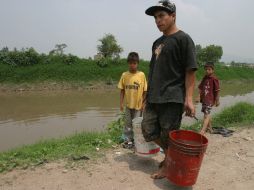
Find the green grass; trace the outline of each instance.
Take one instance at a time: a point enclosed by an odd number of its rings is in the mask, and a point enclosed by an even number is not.
[[[36,143],[36,144],[23,147],[4,153],[0,153],[0,172],[13,170],[11,169],[16,168],[26,168],[30,166],[34,166],[42,164],[42,163],[52,161],[57,159],[61,159],[70,158],[73,156],[81,156],[85,155],[89,157],[91,156],[95,156],[96,152],[96,148],[100,148],[100,151],[106,148],[111,147],[112,143],[110,135],[106,133],[81,133],[83,134],[78,134],[71,137],[56,140],[52,140]]]
[[[94,60],[88,60],[80,59],[79,61],[73,64],[67,65],[69,64],[59,63],[37,64],[29,66],[13,66],[5,64],[0,64],[0,83],[4,84],[5,83],[15,84],[43,82],[48,81],[77,83],[79,82],[86,83],[100,81],[106,82],[110,80],[118,81],[122,73],[128,69],[128,66],[125,59],[122,60],[117,63],[109,63],[108,66],[103,68],[98,66]],[[229,68],[230,67],[216,66],[216,74],[220,80],[231,80],[254,79],[254,69],[247,68],[243,67],[239,68],[235,67]],[[147,76],[149,68],[149,62],[145,61],[141,61],[139,65],[139,70],[143,71]],[[198,81],[202,78],[204,72],[202,67],[197,72]]]
[[[96,157],[106,149],[108,149],[117,144],[121,142],[121,135],[123,123],[123,115],[119,119],[109,124],[107,132],[99,133],[82,133],[74,135],[73,136],[61,139],[56,139],[39,142],[35,144],[26,146],[2,153],[0,153],[0,173],[5,171],[9,171],[15,168],[21,168],[26,169],[27,167],[41,165],[41,164],[59,159],[70,159],[74,156],[75,157],[86,156],[92,158]],[[100,148],[99,153],[95,148]]]
[[[254,105],[249,104],[247,103],[241,102],[232,107],[226,109],[221,113],[216,116],[215,117],[213,120],[214,125],[228,128],[231,127],[238,127],[254,124]]]
[[[73,136],[66,138],[60,139],[50,140],[19,148],[6,152],[0,153],[0,173],[5,171],[9,171],[15,168],[21,168],[25,169],[31,166],[35,166],[40,165],[44,163],[60,159],[67,159],[73,156],[81,156],[85,155],[89,157],[94,158],[105,150],[110,149],[114,145],[120,143],[120,138],[122,130],[123,124],[123,117],[120,117],[119,119],[111,123],[108,127],[108,131],[103,133],[85,133],[77,134]],[[239,103],[234,106],[227,108],[223,111],[215,116],[213,120],[213,126],[234,127],[242,127],[254,124],[254,105],[246,103]],[[183,127],[183,128],[196,131],[200,130],[200,123],[197,123],[191,126]],[[100,148],[99,152],[96,151],[96,148]]]
[[[116,65],[110,64],[106,67],[103,68],[98,66],[95,61],[89,60],[85,60],[71,65],[57,63],[45,64],[40,64],[29,66],[12,66],[4,64],[0,64],[0,83],[29,83],[49,81],[64,82],[86,82],[101,81],[105,81],[105,82],[109,80],[118,81],[122,73],[127,70],[127,64],[123,61]],[[144,70],[146,73],[148,67],[147,62],[140,62],[140,70]]]

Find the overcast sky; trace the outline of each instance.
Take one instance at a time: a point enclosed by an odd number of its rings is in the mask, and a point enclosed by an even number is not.
[[[98,43],[98,39],[107,33],[111,33],[115,35],[119,43],[124,49],[122,56],[126,56],[129,51],[138,51],[143,59],[150,59],[152,44],[161,34],[156,27],[153,18],[145,15],[144,11],[148,7],[157,3],[157,1],[151,0],[0,0],[0,48],[7,46],[11,48],[33,47],[40,52],[48,52],[53,49],[55,44],[64,43],[68,44],[67,52],[84,57],[94,56]],[[215,44],[223,46],[226,61],[230,57],[244,61],[249,60],[254,60],[254,0],[174,0],[177,7],[177,24],[179,28],[189,34],[193,39],[195,43],[205,46],[209,44]]]

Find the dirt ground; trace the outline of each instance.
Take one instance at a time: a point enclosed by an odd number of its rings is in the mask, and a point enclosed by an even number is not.
[[[43,166],[32,169],[24,170],[17,170],[4,174],[0,174],[0,190],[247,190],[254,189],[254,126],[249,128],[237,131],[232,137],[224,138],[219,135],[207,135],[209,139],[209,146],[203,162],[198,181],[196,185],[192,187],[186,188],[177,187],[169,183],[166,179],[153,181],[149,176],[157,169],[159,161],[162,159],[162,154],[153,159],[142,159],[136,156],[132,152],[119,149],[109,151],[104,158],[99,159],[96,163],[93,161],[84,161],[81,165],[71,168],[63,160],[56,163],[50,163]]]

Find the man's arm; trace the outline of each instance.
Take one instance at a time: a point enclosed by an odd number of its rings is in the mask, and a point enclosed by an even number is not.
[[[124,102],[125,90],[123,89],[121,89],[120,94],[120,111],[123,112],[124,110]]]
[[[185,87],[186,91],[185,104],[185,108],[186,116],[192,117],[195,116],[195,108],[193,104],[193,94],[195,86],[195,79],[196,81],[195,71],[193,70],[188,70],[187,72],[186,70]]]

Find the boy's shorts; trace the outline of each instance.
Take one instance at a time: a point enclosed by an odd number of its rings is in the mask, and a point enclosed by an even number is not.
[[[201,113],[202,112],[205,114],[209,115],[211,113],[212,107],[211,105],[203,104],[202,105]]]
[[[146,141],[148,142],[160,139],[163,145],[162,149],[163,148],[168,148],[169,132],[173,130],[178,130],[180,127],[184,108],[183,104],[177,103],[171,103],[155,104],[147,103],[144,113],[143,118],[142,125],[142,129],[143,135]]]

